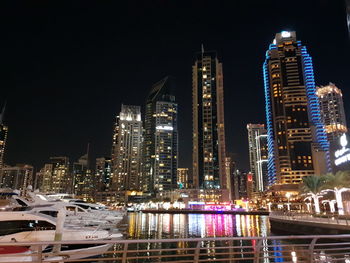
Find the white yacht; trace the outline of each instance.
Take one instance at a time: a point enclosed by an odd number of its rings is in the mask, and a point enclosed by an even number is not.
[[[49,243],[43,250],[44,262],[52,260],[61,260],[63,253],[65,258],[74,259],[84,258],[102,254],[108,250],[112,245],[108,244],[61,245],[58,251],[54,247],[49,245],[50,241],[57,240],[69,241],[90,240],[108,240],[121,238],[122,234],[107,230],[100,226],[106,224],[106,220],[94,220],[95,214],[89,212],[75,205],[61,202],[38,202],[17,196],[11,193],[1,195],[0,210],[0,242],[30,242],[43,241]],[[25,247],[18,251],[16,246],[11,247],[0,247],[0,262],[32,262],[37,260],[32,255],[36,248],[34,247]],[[94,222],[93,226],[86,227],[88,222],[87,218],[89,218]]]

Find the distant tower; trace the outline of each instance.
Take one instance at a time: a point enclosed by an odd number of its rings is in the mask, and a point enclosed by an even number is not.
[[[295,32],[282,31],[281,33],[277,33],[274,40],[266,54],[266,58],[263,68],[265,88],[266,110],[268,137],[268,147],[269,155],[268,170],[269,184],[296,184],[301,182],[303,176],[315,174],[324,174],[331,169],[329,153],[329,146],[324,128],[315,87],[312,60],[305,47],[297,40]]]
[[[1,170],[4,166],[4,158],[6,143],[7,139],[8,127],[5,125],[4,124],[3,119],[4,121],[4,116],[5,108],[6,104],[5,104],[2,109],[0,116],[0,172],[1,174]]]
[[[155,193],[167,190],[177,189],[178,148],[177,110],[177,105],[174,94],[175,85],[172,77],[168,76],[153,85],[146,101],[145,116],[144,157],[143,191]]]
[[[112,176],[112,163],[111,158],[105,157],[99,157],[101,158],[96,158],[95,177],[95,184],[99,192],[100,191],[107,191],[110,189]]]
[[[81,198],[85,200],[92,200],[93,198],[93,194],[94,190],[98,190],[95,187],[94,182],[91,170],[89,168],[89,163],[88,159],[89,159],[88,150],[86,154],[80,157],[77,161],[73,163],[73,167],[72,171],[73,175],[72,177],[74,181],[73,186],[74,184],[74,194],[79,198]]]
[[[266,189],[268,185],[267,164],[268,160],[267,141],[267,132],[264,124],[247,124],[248,136],[249,151],[250,163],[250,170],[253,175],[253,192],[262,192]]]
[[[338,140],[342,134],[347,132],[346,118],[343,104],[342,93],[340,89],[336,87],[334,83],[330,83],[326,86],[321,86],[317,88],[317,95],[319,99],[320,107],[328,139],[330,143]]]
[[[71,177],[69,173],[69,158],[67,157],[51,157],[50,160],[51,166],[45,166],[47,167],[51,167],[52,169],[50,172],[50,187],[49,191],[53,192],[54,193],[71,193],[72,178]]]
[[[134,190],[139,190],[140,188],[142,152],[142,128],[141,111],[140,106],[122,105],[121,107],[121,111],[117,119],[114,138],[115,138],[113,150],[114,149],[112,161],[113,165],[113,184],[112,188],[118,192]]]
[[[16,164],[18,165],[12,167],[10,166],[4,166],[2,169],[2,177],[0,174],[0,188],[9,188],[19,190],[26,190],[29,185],[33,185],[33,166],[26,164]]]
[[[210,189],[226,189],[230,187],[227,184],[225,168],[225,156],[226,158],[225,148],[224,108],[223,79],[222,65],[219,61],[215,51],[204,51],[202,46],[202,52],[196,53],[195,61],[192,70],[193,102],[193,179],[195,188]]]

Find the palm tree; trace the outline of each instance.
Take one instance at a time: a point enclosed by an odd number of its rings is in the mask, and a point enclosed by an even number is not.
[[[324,176],[312,175],[303,177],[303,181],[300,189],[302,194],[310,197],[313,199],[316,213],[320,213],[319,199],[321,195],[321,191],[325,188],[323,188],[326,180],[326,176]]]
[[[334,192],[338,209],[338,214],[340,215],[344,215],[343,201],[342,198],[342,192],[350,190],[350,171],[339,171],[334,174],[330,173],[326,174],[326,183],[325,183],[323,192],[331,191]]]

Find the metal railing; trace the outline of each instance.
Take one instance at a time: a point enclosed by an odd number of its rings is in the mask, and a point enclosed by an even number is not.
[[[271,212],[269,216],[283,219],[292,220],[304,221],[321,223],[330,224],[349,226],[350,228],[350,217],[346,216],[342,216],[331,214],[319,214],[301,213],[291,212],[273,211],[275,212]]]
[[[46,262],[100,262],[104,263],[163,262],[179,262],[183,263],[202,262],[294,262],[313,262],[317,263],[326,262],[350,262],[350,234],[349,235],[285,236],[253,237],[205,238],[168,239],[140,240],[71,241],[41,242],[21,242],[0,243],[0,248],[15,247],[30,247],[30,251],[26,254],[14,254],[8,255],[0,254],[0,262],[22,262],[26,261],[39,263]]]

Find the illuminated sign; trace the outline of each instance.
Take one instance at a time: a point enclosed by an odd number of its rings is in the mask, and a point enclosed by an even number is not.
[[[340,145],[343,147],[339,150],[335,151],[334,155],[335,155],[336,158],[334,162],[336,166],[338,166],[342,164],[350,161],[350,149],[346,147],[348,144],[348,143],[345,132],[340,138]]]

